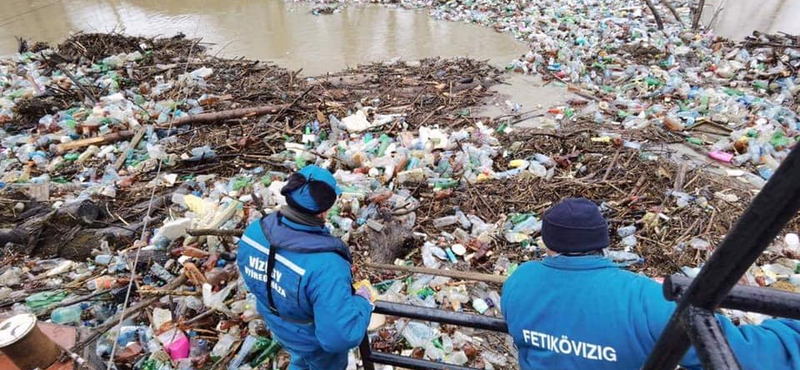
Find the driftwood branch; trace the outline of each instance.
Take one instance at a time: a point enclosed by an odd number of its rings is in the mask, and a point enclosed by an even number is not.
[[[228,230],[218,229],[187,229],[187,234],[191,236],[204,236],[208,235],[221,236],[240,236],[244,233],[244,229],[232,229]]]
[[[136,147],[143,137],[146,131],[146,127],[141,127],[136,133],[134,137],[122,152],[117,160],[114,165],[114,169],[118,172],[122,166],[123,166],[128,156],[132,150]]]
[[[110,318],[104,323],[96,327],[90,336],[73,346],[71,350],[73,352],[78,353],[84,348],[89,345],[106,332],[119,324],[120,318],[122,311]],[[123,310],[125,317],[129,317],[137,313],[143,309],[150,306],[160,299],[160,296],[155,296],[144,300]],[[175,289],[181,286],[187,281],[187,277],[185,275],[181,275],[164,286],[160,289],[167,290]]]
[[[692,25],[692,29],[697,30],[700,22],[705,5],[705,0],[699,0],[699,3],[697,9],[695,10],[694,17]]]
[[[62,154],[70,150],[85,147],[92,145],[102,145],[109,144],[128,139],[134,136],[134,132],[130,130],[125,130],[106,135],[83,139],[78,140],[57,145],[56,150],[57,154]]]
[[[659,30],[663,30],[664,29],[663,20],[657,10],[657,9],[653,3],[652,0],[645,0],[645,1],[650,9],[654,16]]]
[[[371,269],[380,270],[390,270],[414,273],[418,273],[437,276],[442,276],[467,280],[479,281],[491,283],[503,284],[507,277],[506,276],[485,274],[481,273],[457,271],[455,270],[447,270],[433,269],[421,267],[409,266],[402,266],[386,264],[366,263],[364,266]]]
[[[162,128],[187,124],[202,123],[207,123],[245,117],[248,116],[254,116],[270,114],[276,114],[286,109],[291,105],[284,104],[280,105],[269,105],[256,107],[235,109],[216,112],[203,113],[194,115],[183,116],[172,120],[157,127]]]
[[[663,3],[668,9],[679,23],[680,23],[682,27],[686,27],[682,20],[680,15],[674,7],[670,2],[669,0],[662,0],[661,3]]]
[[[98,102],[97,98],[71,73],[65,68],[58,66],[59,70],[65,74],[85,95],[89,99],[90,99],[95,106]]]

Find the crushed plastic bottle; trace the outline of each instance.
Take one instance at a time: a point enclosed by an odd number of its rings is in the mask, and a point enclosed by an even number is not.
[[[54,323],[59,324],[76,324],[80,323],[81,319],[81,315],[84,309],[80,304],[70,306],[57,308],[51,314],[51,319]]]
[[[424,347],[435,338],[435,330],[428,325],[413,321],[408,321],[401,333],[410,346],[415,347]],[[401,324],[401,321],[397,322]]]

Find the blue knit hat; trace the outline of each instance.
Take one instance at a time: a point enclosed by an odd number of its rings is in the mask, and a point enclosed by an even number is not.
[[[287,183],[281,190],[281,194],[285,196],[288,205],[304,213],[313,214],[318,214],[327,210],[332,207],[341,192],[333,175],[327,170],[315,165],[309,165],[291,175]]]
[[[596,204],[586,198],[568,198],[555,205],[543,215],[542,238],[548,249],[559,253],[582,252],[595,250],[604,248],[610,245],[608,226],[607,222],[600,212]]]

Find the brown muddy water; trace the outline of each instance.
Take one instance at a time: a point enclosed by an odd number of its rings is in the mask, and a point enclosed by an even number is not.
[[[230,57],[236,56],[272,62],[293,70],[302,69],[305,76],[318,75],[373,61],[385,61],[397,58],[409,60],[438,56],[447,57],[465,56],[488,61],[500,68],[528,50],[525,44],[515,40],[511,35],[498,33],[488,28],[461,23],[438,21],[430,17],[426,10],[410,10],[368,5],[352,5],[333,15],[313,16],[308,5],[272,0],[4,0],[0,10],[0,56],[15,53],[18,45],[16,36],[31,40],[58,43],[73,32],[104,32],[115,31],[144,36],[170,36],[180,32],[190,37],[200,37],[211,46],[211,52]],[[485,113],[491,115],[509,113],[505,100],[521,104],[524,110],[531,110],[538,106],[547,107],[565,100],[564,88],[544,87],[533,77],[509,76],[509,84],[497,87],[501,94]]]
[[[528,50],[525,44],[514,40],[512,36],[475,25],[434,20],[425,10],[410,10],[368,5],[352,5],[333,15],[313,16],[309,5],[273,0],[3,0],[0,9],[0,55],[13,54],[17,48],[17,37],[56,44],[74,32],[104,32],[115,31],[144,36],[170,36],[180,32],[190,37],[200,37],[211,46],[211,52],[230,57],[235,56],[268,61],[293,70],[302,69],[305,76],[318,75],[373,61],[384,61],[396,58],[407,60],[438,56],[446,57],[465,56],[489,61],[500,68]],[[713,24],[718,34],[740,39],[754,30],[800,32],[800,22],[794,22],[794,15],[800,14],[800,0],[709,0],[705,13],[706,23],[720,10]],[[521,104],[523,111],[545,109],[568,100],[568,93],[561,87],[545,86],[535,77],[509,75],[508,84],[496,87],[500,94],[485,113],[493,116],[510,112],[505,101]],[[525,124],[536,125],[536,121]]]
[[[488,59],[501,66],[527,51],[525,45],[504,34],[482,27],[467,24],[437,21],[428,16],[427,12],[365,5],[347,7],[337,14],[317,16],[309,14],[310,6],[273,0],[4,0],[0,9],[0,54],[12,54],[17,48],[16,36],[39,41],[58,42],[75,31],[104,32],[115,30],[134,35],[154,36],[161,35],[169,36],[181,32],[191,37],[202,37],[205,42],[213,43],[212,50],[226,56],[243,56],[251,59],[268,60],[291,69],[303,68],[304,75],[314,75],[338,70],[364,62],[389,60],[398,57],[405,60],[436,56],[467,56],[479,59]]]

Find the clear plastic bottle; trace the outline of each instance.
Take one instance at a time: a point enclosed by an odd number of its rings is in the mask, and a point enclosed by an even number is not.
[[[256,344],[258,338],[249,334],[241,346],[239,351],[232,361],[230,363],[227,370],[238,370],[240,366],[244,363],[245,358],[251,351]]]
[[[459,221],[457,216],[445,216],[433,220],[433,226],[439,229],[449,226],[453,225]]]
[[[232,347],[236,340],[232,335],[228,334],[223,334],[213,348],[211,352],[212,358],[218,359],[228,355]]]
[[[635,225],[631,225],[623,227],[617,229],[617,233],[619,237],[624,238],[631,235],[634,235],[637,229]]]

